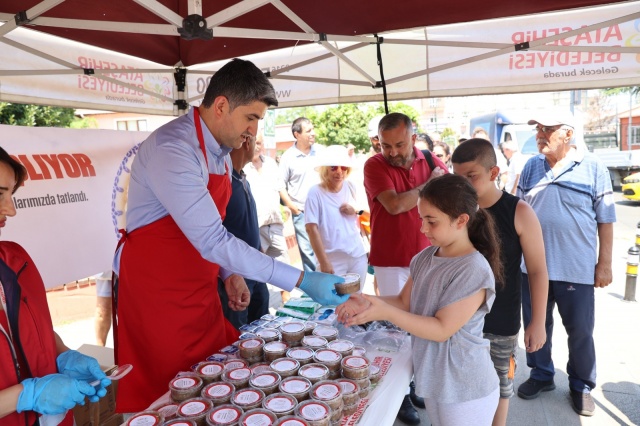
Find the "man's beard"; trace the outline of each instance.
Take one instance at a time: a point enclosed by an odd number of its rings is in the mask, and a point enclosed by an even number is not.
[[[408,161],[410,157],[400,156],[400,155],[395,157],[385,156],[385,158],[392,166],[401,167],[405,165]]]

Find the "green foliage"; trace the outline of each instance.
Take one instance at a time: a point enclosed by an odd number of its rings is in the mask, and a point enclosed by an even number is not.
[[[441,135],[442,141],[452,146],[455,146],[458,139],[456,132],[452,129],[448,127],[442,131]]]
[[[350,143],[354,145],[357,151],[361,150],[366,151],[370,148],[370,142],[367,133],[367,126],[371,116],[354,104],[343,104],[335,107],[329,108],[322,112],[314,122],[317,141],[325,145],[333,145],[337,144],[345,146]]]
[[[299,107],[276,110],[276,124],[290,124],[297,118],[301,116],[309,118],[314,124],[317,142],[327,146],[337,144],[346,146],[350,143],[356,147],[356,151],[368,152],[370,145],[370,141],[368,137],[368,124],[373,117],[384,115],[384,107],[382,103],[373,104],[343,104],[321,109],[314,107]],[[389,105],[389,112],[401,112],[410,117],[414,122],[418,121],[420,114],[415,108],[401,102],[394,102]]]
[[[295,107],[293,108],[288,108],[280,109],[276,110],[276,125],[286,124],[290,124],[296,119],[300,117],[304,117],[308,118],[314,123],[318,113],[315,107]]]
[[[75,120],[74,109],[57,107],[8,103],[0,103],[0,124],[43,127],[68,127]]]
[[[402,113],[406,115],[413,121],[417,123],[420,117],[420,112],[413,107],[407,104],[400,102],[393,102],[389,104],[389,113],[396,112]],[[371,117],[378,115],[385,115],[384,104],[380,103],[374,107],[374,113]]]
[[[640,93],[640,86],[632,86],[630,87],[610,88],[606,89],[602,89],[603,93],[608,96],[612,96],[617,95],[623,93],[627,93],[631,92],[631,94],[637,97]]]

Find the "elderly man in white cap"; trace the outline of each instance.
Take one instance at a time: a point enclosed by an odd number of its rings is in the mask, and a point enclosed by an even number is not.
[[[549,278],[549,288],[546,323],[547,341],[541,350],[527,354],[527,364],[531,369],[530,378],[518,388],[518,396],[524,399],[536,399],[541,392],[555,389],[554,378],[555,371],[551,355],[551,344],[553,328],[553,310],[556,304],[568,335],[569,357],[567,368],[572,406],[577,413],[584,416],[592,416],[596,407],[589,392],[596,386],[596,364],[593,334],[594,324],[594,287],[607,287],[612,282],[612,257],[613,223],[616,219],[612,188],[608,170],[600,160],[591,153],[576,149],[574,134],[575,125],[573,115],[566,112],[548,112],[528,121],[530,125],[536,125],[537,144],[540,154],[530,159],[522,171],[518,185],[517,195],[531,205],[539,218],[543,234]],[[528,326],[531,319],[531,309],[528,275],[523,265],[522,293],[524,326]]]

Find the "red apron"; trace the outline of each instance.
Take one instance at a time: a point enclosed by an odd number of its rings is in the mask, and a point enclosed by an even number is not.
[[[187,371],[189,367],[238,339],[240,333],[224,318],[217,290],[218,265],[205,260],[189,241],[169,215],[122,237],[127,240],[121,254],[117,314],[117,329],[114,323],[114,341],[117,364],[131,364],[135,367],[128,376],[119,383],[116,411],[122,413],[138,412],[145,409],[168,389],[169,381],[180,371]],[[226,173],[222,175],[209,174],[208,190],[223,220],[231,193],[230,179]],[[198,108],[194,108],[194,119],[200,145],[208,165]]]

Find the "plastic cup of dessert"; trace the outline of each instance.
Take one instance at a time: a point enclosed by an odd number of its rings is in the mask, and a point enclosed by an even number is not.
[[[360,289],[360,275],[355,273],[348,273],[340,276],[344,278],[344,282],[340,283],[335,283],[335,287],[336,291],[339,295],[343,295],[357,293]]]

